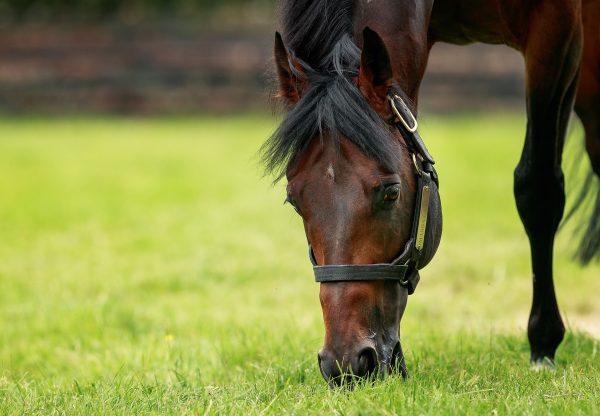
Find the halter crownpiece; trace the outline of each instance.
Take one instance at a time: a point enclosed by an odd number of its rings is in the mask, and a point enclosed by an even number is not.
[[[417,131],[418,124],[416,119],[402,98],[397,95],[388,95],[391,107],[396,117],[396,126],[404,138],[411,153],[418,182],[412,228],[410,237],[402,253],[390,263],[367,264],[323,265],[318,265],[311,246],[309,242],[309,257],[312,263],[316,282],[323,283],[349,281],[398,281],[401,286],[406,287],[409,294],[413,294],[420,279],[418,268],[425,244],[425,237],[427,224],[431,186],[439,186],[438,177],[434,167],[435,162]]]

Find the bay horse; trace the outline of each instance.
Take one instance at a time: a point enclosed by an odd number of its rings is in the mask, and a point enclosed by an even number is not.
[[[302,218],[320,294],[325,328],[325,342],[317,357],[321,374],[331,385],[375,374],[382,376],[395,369],[407,376],[398,328],[409,297],[419,280],[419,271],[433,258],[440,240],[442,224],[437,175],[432,158],[417,131],[417,98],[430,51],[435,42],[507,44],[525,57],[527,126],[523,151],[513,176],[517,209],[530,242],[533,277],[533,299],[528,325],[531,362],[553,365],[556,350],[566,332],[558,309],[553,282],[553,243],[566,204],[561,160],[566,131],[573,107],[584,126],[587,152],[595,175],[600,176],[600,6],[600,0],[283,0],[280,4],[279,31],[275,37],[274,58],[278,79],[277,92],[289,108],[281,124],[261,150],[267,168],[278,180],[287,177],[287,200]],[[584,264],[600,253],[600,194],[595,186],[584,187],[596,204],[577,254]]]

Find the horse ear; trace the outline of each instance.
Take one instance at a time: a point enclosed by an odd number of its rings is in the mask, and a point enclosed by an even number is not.
[[[292,59],[288,53],[287,49],[284,44],[281,36],[277,31],[275,34],[274,54],[279,86],[277,96],[285,97],[289,103],[294,104],[300,100],[300,88],[301,84],[290,65]],[[299,65],[296,65],[296,72],[299,68]]]
[[[361,56],[361,61],[358,84],[359,88],[366,98],[374,104],[381,104],[385,103],[388,90],[393,81],[393,73],[388,51],[381,37],[374,31],[367,27],[363,30],[363,46]]]

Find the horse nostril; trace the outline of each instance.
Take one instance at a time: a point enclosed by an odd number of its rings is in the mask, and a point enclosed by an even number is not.
[[[378,362],[376,350],[372,347],[364,347],[358,354],[356,360],[356,365],[352,368],[354,376],[363,377],[368,376],[373,373],[377,370]]]
[[[330,381],[337,381],[341,375],[340,368],[338,362],[325,352],[321,351],[317,355],[318,361],[318,365],[322,375],[325,380]]]
[[[332,387],[341,385],[345,381],[351,384],[358,378],[363,378],[368,377],[373,373],[377,372],[379,363],[376,350],[372,347],[365,347],[353,356],[351,360],[345,365],[336,359],[333,354],[325,350],[321,350],[317,356],[319,369],[323,377],[329,384]]]

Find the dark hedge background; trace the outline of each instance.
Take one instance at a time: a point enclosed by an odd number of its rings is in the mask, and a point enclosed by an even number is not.
[[[31,114],[100,113],[123,114],[185,114],[203,112],[265,111],[270,108],[271,57],[276,18],[276,0],[0,0],[0,114]],[[498,108],[523,109],[523,66],[521,56],[507,48],[479,45],[460,47],[440,44],[433,48],[420,96],[420,108],[426,111],[446,112],[467,111],[487,111]]]
[[[169,15],[173,16],[182,15],[209,16],[217,10],[234,7],[258,10],[267,13],[272,10],[275,2],[274,0],[127,0],[123,1],[117,0],[0,0],[0,20],[16,22],[33,19],[38,20],[93,20],[135,16],[152,17]]]

